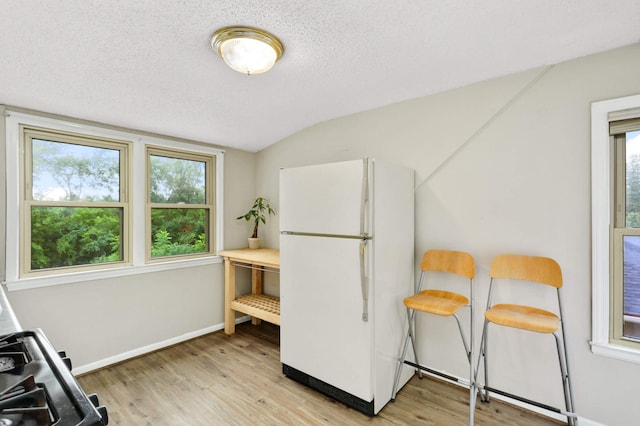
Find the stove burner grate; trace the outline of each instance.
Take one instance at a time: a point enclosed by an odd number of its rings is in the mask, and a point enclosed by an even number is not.
[[[49,408],[45,389],[37,384],[33,375],[29,375],[13,384],[8,388],[0,392],[0,426],[46,426],[53,425],[57,419]]]

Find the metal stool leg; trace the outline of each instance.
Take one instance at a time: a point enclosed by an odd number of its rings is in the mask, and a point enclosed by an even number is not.
[[[478,359],[476,369],[474,376],[476,385],[480,394],[481,400],[483,402],[489,402],[489,392],[485,389],[481,389],[477,384],[477,377],[479,370],[481,360],[483,361],[484,371],[484,387],[488,386],[488,379],[487,366],[488,364],[486,354],[486,346],[488,330],[488,322],[485,318],[484,322],[483,329],[479,351]]]
[[[408,330],[404,340],[402,353],[398,363],[398,365],[395,376],[394,383],[391,396],[391,401],[394,401],[396,396],[398,386],[401,372],[404,364],[410,336],[410,332]]]
[[[568,369],[568,360],[566,356],[566,344],[564,341],[564,335],[563,338],[563,343],[565,346],[565,351],[563,352],[561,348],[560,341],[559,337],[554,333],[553,333],[556,343],[558,358],[562,379],[566,410],[569,412],[574,412],[573,405],[573,397],[570,385]],[[575,418],[568,416],[568,424],[571,426],[575,426]]]
[[[557,292],[558,303],[561,321],[560,322],[562,336],[563,350],[563,356],[559,355],[561,349],[559,344],[557,335],[554,332],[554,336],[556,339],[556,343],[560,364],[561,371],[563,375],[563,389],[564,391],[566,408],[568,412],[575,412],[575,408],[573,398],[573,392],[570,379],[569,366],[566,337],[564,321],[564,316],[562,299],[560,294],[560,290],[558,287]],[[574,426],[577,419],[570,417],[568,420],[570,426]],[[562,364],[564,358],[564,371]]]
[[[401,373],[404,362],[406,358],[406,354],[408,347],[409,339],[411,341],[415,356],[415,343],[413,337],[413,328],[412,326],[413,322],[413,318],[415,314],[411,312],[407,309],[408,326],[408,330],[404,340],[402,353],[399,361],[395,376],[394,383],[391,396],[391,401],[394,401],[396,396]],[[419,377],[422,378],[422,372],[418,368]],[[416,355],[416,364],[418,364],[417,357]]]
[[[409,322],[409,334],[414,354],[414,359],[416,365],[420,366],[417,353],[415,339],[415,324],[414,320],[415,316],[415,312],[407,308],[407,314]],[[421,380],[423,377],[421,369],[417,368],[418,375]]]
[[[473,286],[471,282],[470,297],[470,303],[469,307],[470,311],[470,329],[469,327],[470,335],[470,346],[468,354],[469,366],[469,385],[470,389],[469,400],[469,415],[468,426],[474,426],[474,418],[476,398],[476,385],[474,369],[474,364],[475,360],[473,356],[474,328],[474,320],[473,297]]]

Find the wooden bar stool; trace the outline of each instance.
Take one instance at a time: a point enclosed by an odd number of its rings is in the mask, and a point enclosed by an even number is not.
[[[480,359],[484,359],[484,374],[485,378],[483,386],[477,385],[480,390],[482,402],[489,402],[489,393],[493,392],[567,416],[568,424],[574,425],[576,417],[574,412],[573,394],[570,383],[565,330],[562,314],[562,302],[559,289],[563,286],[561,268],[555,260],[545,257],[505,254],[494,257],[490,269],[490,285],[476,373],[479,369]],[[527,331],[553,335],[555,339],[565,400],[566,411],[557,408],[489,387],[487,345],[489,324],[510,327]],[[532,306],[504,303],[492,305],[492,294],[494,283],[499,281],[514,285],[519,282],[531,282],[553,287],[557,289],[558,314]]]
[[[469,375],[470,401],[469,424],[472,425],[475,405],[476,391],[473,380],[474,376],[474,366],[472,353],[473,341],[473,279],[475,275],[475,265],[474,258],[468,253],[459,251],[439,250],[428,250],[423,256],[420,266],[421,272],[419,282],[414,295],[405,298],[403,302],[407,309],[408,329],[395,377],[391,400],[395,400],[401,371],[404,364],[410,365],[417,369],[419,377],[422,378],[422,370],[451,380],[458,381],[453,377],[421,365],[418,360],[415,341],[415,312],[455,317],[465,351],[470,366]],[[442,289],[428,289],[422,290],[428,272],[452,274],[467,278],[469,282],[469,291],[468,296]],[[463,308],[469,308],[469,342],[466,338],[464,330],[457,314]],[[409,340],[413,348],[415,364],[406,360],[406,356]],[[435,280],[437,274],[430,274],[429,282]]]

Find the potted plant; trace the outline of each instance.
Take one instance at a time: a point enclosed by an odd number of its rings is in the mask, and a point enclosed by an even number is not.
[[[254,226],[252,234],[248,239],[249,244],[249,248],[255,249],[260,247],[260,240],[258,236],[258,228],[260,223],[266,224],[266,215],[275,215],[275,210],[270,205],[268,199],[261,197],[257,197],[254,202],[253,205],[249,211],[243,215],[237,217],[238,220],[243,219],[249,222],[253,221]]]

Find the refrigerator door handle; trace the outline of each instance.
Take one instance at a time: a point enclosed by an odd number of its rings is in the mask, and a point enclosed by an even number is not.
[[[368,235],[366,226],[367,222],[367,217],[366,217],[368,201],[368,196],[369,190],[368,186],[369,168],[369,159],[365,158],[363,161],[363,171],[362,190],[361,194],[360,215],[360,235],[364,237]]]
[[[365,260],[366,247],[368,239],[363,239],[359,246],[360,256],[360,271],[361,283],[362,301],[363,305],[362,310],[362,321],[368,322],[368,278],[366,274],[366,258]]]

